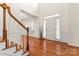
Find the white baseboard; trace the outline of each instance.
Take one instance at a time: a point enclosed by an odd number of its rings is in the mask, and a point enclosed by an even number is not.
[[[68,45],[75,46],[75,47],[79,47],[79,45],[77,44],[72,43],[68,43]]]

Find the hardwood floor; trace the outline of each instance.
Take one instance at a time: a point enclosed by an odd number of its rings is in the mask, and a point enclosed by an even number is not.
[[[79,47],[70,46],[65,43],[61,42],[59,42],[48,40],[44,40],[36,38],[30,37],[30,56],[79,56]]]
[[[67,43],[59,42],[51,40],[41,39],[33,37],[30,37],[29,47],[30,49],[29,48],[30,54],[30,56],[79,56],[79,47],[76,47],[68,45]]]

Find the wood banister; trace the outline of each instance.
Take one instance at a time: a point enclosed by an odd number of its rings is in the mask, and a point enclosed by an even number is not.
[[[7,3],[2,3],[4,4],[0,4],[0,7],[4,8],[2,9],[7,9],[8,14],[19,24],[27,31],[29,30],[16,18],[12,13],[11,14],[10,7],[5,4]]]
[[[10,7],[7,7],[8,14],[17,22],[27,31],[27,42],[26,51],[30,52],[29,51],[29,28],[27,26],[27,28],[18,20],[17,19],[15,16],[14,17],[10,10]],[[23,54],[27,52],[23,51],[24,53]]]
[[[0,8],[1,7],[4,5],[0,4]]]
[[[15,16],[11,13],[9,5],[8,7],[6,3],[2,3],[4,4],[0,4],[0,7],[4,8],[3,9],[3,38],[6,40],[4,40],[6,44],[5,43],[6,48],[8,48],[7,45],[7,36],[6,23],[6,9],[8,13],[19,25],[21,25],[27,32],[27,43],[26,50],[29,51],[29,28],[28,27],[26,28]]]
[[[19,22],[15,16],[13,16],[10,10],[10,7],[8,7],[8,11],[7,9],[9,15],[17,22],[27,31],[27,44],[26,48],[27,46],[26,50],[29,51],[29,28],[28,27],[26,28],[20,21]],[[24,53],[25,53],[25,52],[24,51]]]
[[[15,17],[15,15],[14,17],[10,10],[10,8],[9,6],[7,10],[9,14],[16,22],[18,22],[27,32],[27,28]]]
[[[29,30],[18,20],[15,16],[14,17],[10,10],[10,8],[9,6],[7,10],[9,15],[17,22],[27,31]]]

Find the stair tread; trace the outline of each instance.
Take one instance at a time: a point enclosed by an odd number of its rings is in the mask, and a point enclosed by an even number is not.
[[[11,48],[5,50],[1,50],[5,48],[5,42],[1,42],[3,43],[0,43],[0,55],[13,56],[21,56],[23,52],[22,50],[19,51],[15,53],[12,53],[16,51],[15,46]]]

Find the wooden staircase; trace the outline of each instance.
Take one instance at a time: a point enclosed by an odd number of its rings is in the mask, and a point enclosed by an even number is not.
[[[27,54],[23,51],[23,45],[22,44],[18,44],[12,41],[9,41],[8,39],[8,45],[7,43],[8,47],[9,48],[5,48],[5,42],[0,42],[0,53],[4,54],[5,55],[17,56],[18,54],[18,56],[25,55],[29,55]]]
[[[28,53],[27,55],[29,55],[29,28],[24,26],[17,18],[12,14],[9,6],[8,7],[6,3],[0,4],[0,7],[2,7],[3,10],[3,34],[2,37],[0,36],[0,46],[3,46],[0,48],[1,50],[0,50],[0,53],[6,54],[6,55],[25,55],[26,53]],[[9,16],[14,19],[13,20],[14,20],[22,27],[26,30],[27,33],[26,34],[27,34],[27,36],[23,35],[21,36],[22,39],[21,38],[22,42],[19,44],[13,41],[9,40],[7,37],[9,36],[7,35],[7,28],[6,27],[7,24],[6,24],[6,21],[7,21],[6,18],[7,16],[6,16],[6,12],[8,12]],[[24,39],[24,37],[27,37]],[[24,41],[26,44],[24,44]],[[26,40],[26,43],[25,40]],[[21,51],[21,52],[20,51]],[[12,52],[12,53],[11,53]],[[20,52],[20,53],[19,52]],[[11,54],[10,53],[11,53]]]

